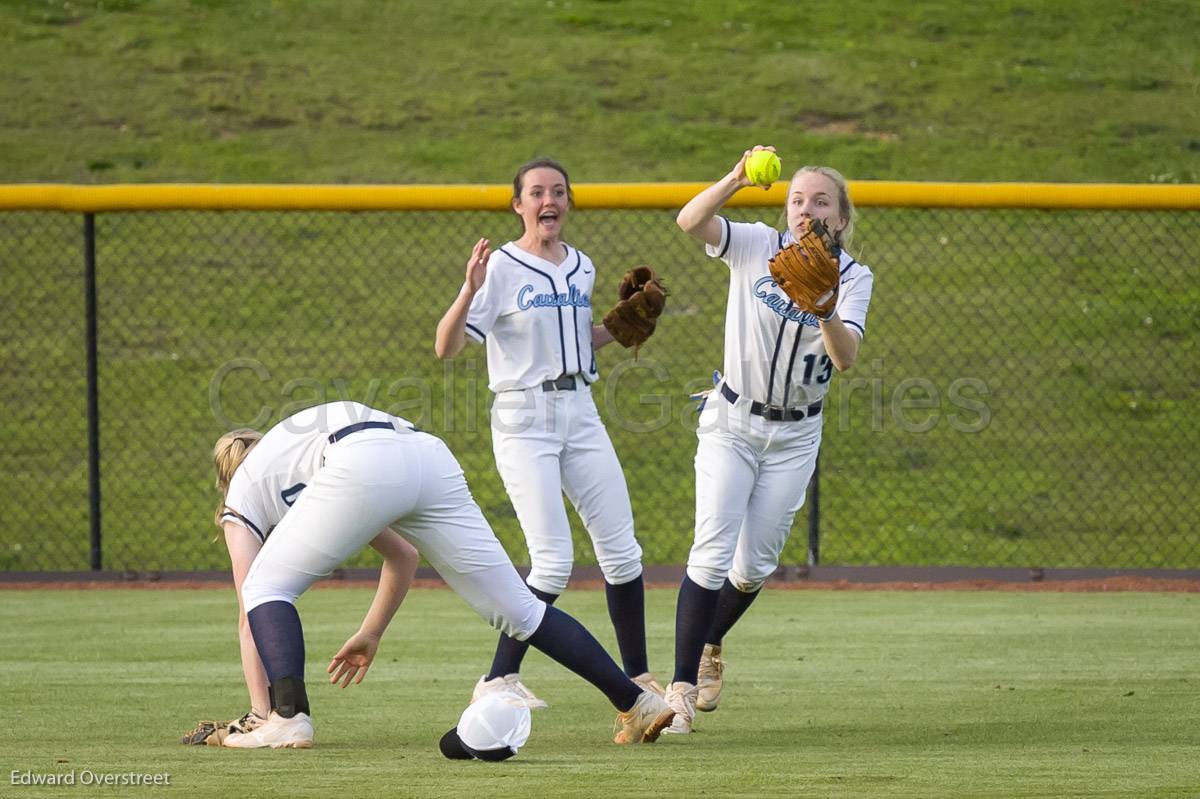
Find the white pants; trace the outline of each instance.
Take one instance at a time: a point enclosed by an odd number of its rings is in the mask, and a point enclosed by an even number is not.
[[[442,441],[424,433],[386,430],[355,433],[325,449],[325,461],[296,502],[270,534],[250,568],[242,590],[246,612],[263,603],[280,600],[292,603],[316,580],[326,576],[389,525],[418,549],[452,589],[495,628],[522,641],[537,630],[546,606],[528,590],[471,495],[458,462]]]
[[[797,421],[770,421],[749,413],[750,401],[742,397],[732,405],[717,391],[709,396],[699,419],[697,452],[695,459],[696,485],[695,539],[688,558],[687,575],[705,589],[719,589],[726,577],[742,592],[756,591],[775,570],[814,469],[821,439],[823,416]]]
[[[642,551],[635,537],[632,512],[625,478],[613,446],[593,401],[590,388],[581,387],[573,391],[543,391],[539,389],[500,392],[492,405],[493,450],[498,468],[526,539],[531,562],[529,585],[551,594],[561,594],[566,588],[573,565],[572,535],[562,496],[564,492],[574,506],[592,540],[599,565],[608,584],[620,585],[635,579],[642,573]]]

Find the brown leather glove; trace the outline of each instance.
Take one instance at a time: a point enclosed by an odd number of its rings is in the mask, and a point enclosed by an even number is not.
[[[603,317],[603,325],[618,343],[627,348],[640,346],[652,335],[656,327],[656,320],[664,310],[667,293],[661,281],[651,267],[642,265],[625,272],[619,286],[619,302]]]
[[[840,250],[825,226],[819,220],[812,220],[806,226],[801,237],[775,255],[769,262],[770,273],[775,282],[799,308],[823,320],[830,318],[836,307],[840,282]]]
[[[203,745],[220,747],[224,745],[224,740],[229,734],[249,732],[267,721],[252,710],[238,720],[232,721],[219,721],[203,720],[197,723],[196,727],[180,738],[180,743],[187,745]]]

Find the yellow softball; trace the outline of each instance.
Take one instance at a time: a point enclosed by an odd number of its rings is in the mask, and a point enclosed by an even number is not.
[[[775,153],[769,150],[758,150],[753,152],[745,162],[745,172],[747,179],[759,186],[768,187],[779,178],[781,171],[781,161]]]

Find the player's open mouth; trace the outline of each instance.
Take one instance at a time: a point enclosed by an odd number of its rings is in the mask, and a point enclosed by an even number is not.
[[[539,222],[544,224],[548,224],[553,223],[558,221],[558,214],[551,212],[539,215]]]

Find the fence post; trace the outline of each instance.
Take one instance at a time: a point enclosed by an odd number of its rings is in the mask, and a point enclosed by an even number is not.
[[[809,566],[815,566],[819,564],[820,554],[820,536],[819,523],[820,519],[819,498],[819,486],[820,462],[818,457],[807,491],[808,523],[808,546],[807,561]]]
[[[97,314],[95,260],[95,213],[84,213],[84,265],[86,334],[88,449],[88,473],[90,540],[90,567],[94,572],[102,569],[100,461],[97,344]]]

